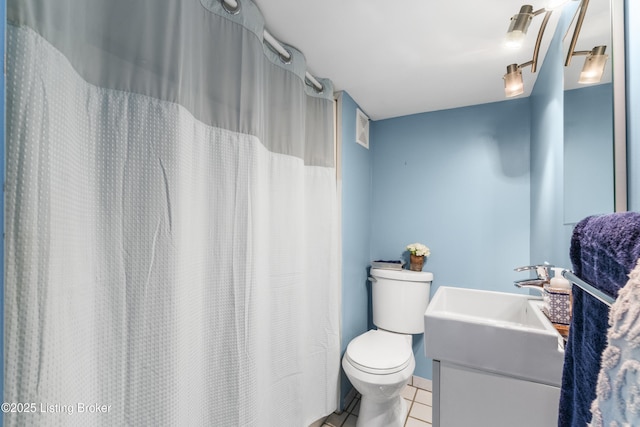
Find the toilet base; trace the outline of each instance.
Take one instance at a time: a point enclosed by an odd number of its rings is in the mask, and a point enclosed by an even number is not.
[[[361,399],[359,412],[357,420],[356,427],[403,427],[407,414],[407,406],[406,402],[401,396],[397,396],[391,399],[384,401],[377,401],[362,395]]]

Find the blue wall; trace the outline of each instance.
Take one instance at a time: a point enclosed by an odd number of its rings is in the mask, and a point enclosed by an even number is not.
[[[529,104],[527,99],[517,100],[414,115],[373,122],[371,133],[373,185],[371,244],[371,259],[400,259],[407,243],[420,242],[430,247],[432,252],[424,270],[434,272],[433,292],[441,285],[515,292],[512,282],[519,277],[512,268],[529,263],[529,132]],[[422,335],[413,338],[416,357],[416,375],[431,379],[431,361],[425,358]]]
[[[345,351],[348,344],[352,339],[368,330],[368,304],[367,279],[368,275],[371,229],[371,152],[356,142],[355,118],[357,105],[346,92],[341,92],[338,101],[338,112],[341,123],[341,144],[342,232],[342,324],[341,355]],[[351,387],[346,376],[342,372],[341,385],[341,404]]]
[[[538,263],[546,261],[557,266],[570,267],[569,249],[572,226],[564,224],[564,148],[563,144],[564,130],[563,118],[564,114],[564,64],[562,38],[577,6],[569,4],[564,8],[556,30],[550,44],[530,98],[531,110],[531,263]]]
[[[574,224],[589,215],[611,213],[614,209],[614,163],[611,139],[613,135],[613,118],[611,113],[613,109],[613,85],[609,83],[564,91],[564,224]],[[584,189],[589,189],[589,197],[585,197]]]
[[[640,211],[640,2],[636,0],[626,0],[626,41],[627,45],[626,60],[627,117],[627,141],[628,175],[628,209],[634,211]]]

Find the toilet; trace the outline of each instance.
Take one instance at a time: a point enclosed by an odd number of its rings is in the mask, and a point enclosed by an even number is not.
[[[342,360],[342,366],[351,383],[362,396],[356,427],[402,427],[407,414],[407,406],[400,394],[412,375],[415,367],[415,361],[412,348],[412,334],[422,334],[424,330],[424,313],[429,302],[430,288],[433,277],[433,273],[401,270],[371,269],[369,279],[372,283],[373,323],[378,329],[369,330],[353,339],[349,344]]]

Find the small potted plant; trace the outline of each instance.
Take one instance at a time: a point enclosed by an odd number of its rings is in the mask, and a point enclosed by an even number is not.
[[[430,254],[430,249],[423,244],[419,243],[415,243],[407,245],[406,250],[410,252],[410,270],[415,271],[422,271],[424,264],[425,260]]]

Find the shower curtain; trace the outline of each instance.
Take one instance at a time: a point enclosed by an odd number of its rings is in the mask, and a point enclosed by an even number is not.
[[[7,39],[7,162],[6,195],[5,402],[17,403],[4,417],[5,425],[150,426],[306,426],[336,408],[339,373],[339,244],[333,134],[332,82],[320,79],[324,89],[319,92],[306,84],[303,54],[286,45],[293,59],[287,63],[262,42],[264,20],[253,2],[241,0],[239,10],[227,10],[219,0],[9,0]]]

